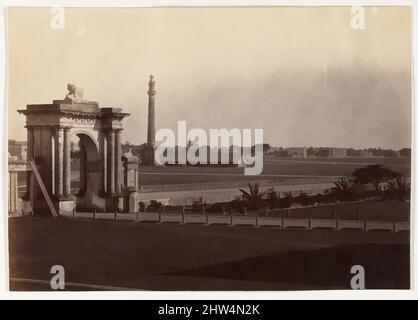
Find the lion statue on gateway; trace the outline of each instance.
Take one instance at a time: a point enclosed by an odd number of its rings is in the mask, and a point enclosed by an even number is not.
[[[83,89],[73,84],[69,84],[71,83],[67,84],[68,93],[66,95],[64,101],[66,102],[73,103],[84,100],[83,99]]]

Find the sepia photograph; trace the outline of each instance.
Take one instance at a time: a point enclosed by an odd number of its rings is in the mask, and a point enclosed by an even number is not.
[[[8,159],[7,186],[8,269],[8,285],[11,292],[44,291],[247,291],[362,290],[366,289],[409,290],[413,287],[411,261],[413,254],[411,245],[413,129],[412,6],[324,6],[122,7],[8,7],[4,10],[6,29],[6,103]],[[158,311],[160,315],[176,311],[168,306]]]

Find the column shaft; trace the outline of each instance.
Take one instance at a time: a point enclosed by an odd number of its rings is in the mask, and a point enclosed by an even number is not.
[[[30,159],[34,160],[34,152],[33,154],[34,146],[33,147],[34,140],[34,132],[33,127],[29,126],[27,128],[27,158]],[[29,168],[31,169],[26,171],[26,199],[30,200],[31,184],[31,177],[32,173],[31,168]]]
[[[18,172],[12,172],[12,176],[14,181],[14,211],[18,211],[19,208],[18,207],[19,198],[18,189]]]
[[[14,212],[14,178],[11,171],[9,171],[9,212]]]
[[[100,153],[102,164],[102,186],[101,186],[103,194],[107,192],[107,152],[106,133],[102,132],[100,136]]]
[[[115,193],[115,135],[114,131],[110,130],[109,130],[107,134],[107,161],[108,159],[107,166],[107,185],[108,183],[107,191],[108,193],[113,194]]]
[[[70,128],[64,128],[64,146],[63,150],[64,154],[63,169],[64,191],[63,189],[64,195],[68,195],[67,196],[71,194],[71,168],[70,141]]]
[[[55,190],[55,195],[60,196],[64,195],[63,194],[63,157],[64,159],[63,152],[63,147],[64,141],[63,132],[63,128],[57,128],[56,130],[55,149],[56,147],[55,158],[55,175],[56,173],[55,185],[56,189]]]
[[[115,190],[116,194],[121,192],[122,179],[122,163],[121,159],[122,155],[121,142],[121,137],[120,139],[121,132],[122,131],[119,130],[115,131]]]

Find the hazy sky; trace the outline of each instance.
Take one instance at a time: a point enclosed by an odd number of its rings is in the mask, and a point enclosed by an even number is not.
[[[134,143],[146,142],[147,100],[147,84],[150,73],[155,76],[157,93],[156,100],[156,128],[177,128],[177,120],[186,120],[189,128],[264,128],[264,142],[281,146],[389,147],[398,149],[410,145],[410,74],[411,20],[409,8],[381,7],[376,10],[365,8],[365,30],[355,30],[350,27],[352,16],[351,7],[280,8],[168,8],[124,9],[65,9],[65,25],[63,30],[52,30],[50,8],[10,8],[8,14],[9,137],[25,141],[24,117],[15,111],[33,103],[51,103],[53,99],[64,99],[68,81],[83,87],[85,99],[99,101],[101,106],[121,107],[132,115],[126,119],[122,140]]]

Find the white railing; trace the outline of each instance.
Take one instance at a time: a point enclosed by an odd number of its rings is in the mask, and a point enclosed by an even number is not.
[[[128,213],[96,212],[74,212],[72,216],[74,218],[102,220],[127,221],[140,223],[145,222],[164,223],[187,224],[221,225],[234,226],[274,227],[283,228],[298,228],[309,229],[326,228],[335,230],[352,229],[359,229],[364,231],[379,230],[385,230],[393,232],[406,231],[410,230],[410,221],[367,220],[367,216],[362,219],[340,219],[337,215],[332,219],[308,217],[268,216],[244,215],[231,215],[184,213],[158,213],[154,212]]]

